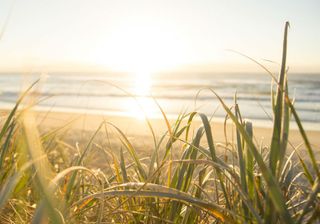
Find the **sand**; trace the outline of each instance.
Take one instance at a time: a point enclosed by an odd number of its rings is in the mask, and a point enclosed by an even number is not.
[[[88,139],[94,131],[96,131],[102,122],[107,122],[108,132],[111,133],[111,137],[117,138],[118,134],[112,126],[113,125],[117,127],[131,140],[142,147],[143,146],[149,147],[153,142],[153,138],[149,127],[144,119],[138,119],[131,117],[108,115],[83,114],[60,112],[33,112],[34,115],[39,128],[42,133],[55,129],[63,128],[63,130],[68,130],[64,137],[68,140],[70,144],[74,144],[82,139]],[[272,130],[271,128],[263,127],[256,127],[253,122],[253,127],[254,137],[256,145],[270,145]],[[224,125],[222,121],[214,118],[211,123],[214,142],[225,142]],[[164,120],[165,119],[150,119],[150,122],[154,131],[157,140],[161,138],[166,132],[168,129]],[[315,152],[320,155],[320,131],[306,130],[308,138],[312,145]],[[292,129],[289,134],[289,140],[292,145],[301,149],[301,152],[305,148],[300,134],[298,130]],[[227,127],[227,135],[228,141],[235,141],[234,126],[230,123]],[[195,119],[192,124],[191,133],[196,131],[202,124],[200,119]],[[3,109],[0,113],[4,118],[8,112]],[[171,125],[175,124],[175,120],[168,120]]]
[[[152,143],[152,137],[151,132],[145,120],[130,117],[106,115],[78,114],[71,113],[53,112],[46,113],[42,112],[35,112],[36,119],[41,130],[48,130],[65,126],[67,124],[67,128],[69,129],[69,133],[77,132],[79,139],[82,136],[87,134],[96,130],[103,121],[107,122],[109,129],[113,129],[110,124],[114,125],[131,138],[143,140],[145,144]],[[272,128],[257,127],[253,124],[253,130],[256,143],[259,144],[269,145],[272,133]],[[213,119],[211,123],[212,131],[215,142],[225,142],[224,127],[223,122]],[[151,119],[150,122],[157,137],[160,137],[168,130],[164,119]],[[315,150],[319,151],[320,147],[320,131],[307,131],[307,135]],[[289,136],[290,143],[294,146],[298,146],[303,143],[301,136],[298,130],[291,130]],[[227,127],[227,132],[228,140],[235,139],[234,134],[234,126],[229,124]],[[192,130],[195,130],[202,125],[200,120],[196,119],[193,123]],[[172,126],[176,120],[169,120],[169,121]]]
[[[112,125],[120,129],[127,137],[135,149],[139,157],[145,160],[149,160],[151,155],[155,148],[154,139],[148,126],[145,120],[129,117],[104,115],[81,114],[60,112],[31,112],[34,116],[41,134],[45,134],[58,129],[57,139],[64,147],[66,156],[70,158],[77,154],[77,150],[84,150],[91,138],[102,122],[106,122],[107,132],[104,126],[94,139],[95,150],[91,150],[87,156],[90,163],[88,165],[94,168],[105,168],[109,162],[110,156],[101,154],[107,151],[119,156],[120,150],[123,146],[120,140],[119,133]],[[216,144],[217,155],[225,157],[228,153],[223,146],[225,142],[224,125],[221,120],[213,118],[211,124],[214,142],[223,144]],[[254,127],[254,140],[256,145],[260,148],[268,148],[270,144],[272,131],[271,128]],[[308,161],[308,155],[299,132],[296,130],[292,130],[289,135],[289,141],[290,141],[288,153],[290,153],[292,146],[299,148],[299,154]],[[151,119],[150,122],[154,131],[157,144],[167,130],[166,122],[162,119]],[[320,131],[306,131],[314,150],[317,161],[320,161]],[[173,150],[173,159],[181,158],[184,141],[176,141]],[[228,124],[226,130],[228,142],[235,142],[234,125]],[[191,127],[190,135],[195,135],[196,130],[203,125],[199,119],[195,119]],[[165,140],[160,147],[159,156],[163,155],[166,142]],[[207,142],[204,136],[201,146],[206,147]],[[5,116],[9,111],[2,111],[1,115]],[[175,124],[175,120],[168,120],[171,125]],[[128,155],[125,149],[125,156]]]

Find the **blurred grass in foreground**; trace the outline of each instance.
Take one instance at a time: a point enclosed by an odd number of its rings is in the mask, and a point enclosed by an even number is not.
[[[160,139],[156,138],[152,125],[147,121],[152,134],[153,147],[145,150],[152,153],[149,158],[140,158],[134,146],[123,132],[113,124],[104,121],[90,137],[85,147],[81,148],[78,144],[74,146],[62,141],[57,136],[63,131],[58,129],[42,134],[38,132],[32,111],[28,108],[18,111],[18,107],[37,83],[35,83],[21,96],[16,105],[2,123],[0,134],[1,149],[0,154],[0,217],[1,223],[114,223],[298,223],[311,223],[319,221],[319,189],[319,168],[310,143],[288,94],[286,59],[288,22],[285,27],[281,70],[277,79],[268,71],[276,84],[271,96],[272,106],[274,114],[271,147],[265,148],[254,143],[253,123],[243,119],[235,96],[235,104],[231,108],[211,89],[227,113],[226,119],[231,119],[235,127],[236,142],[226,140],[225,144],[219,143],[219,147],[225,149],[224,155],[219,155],[209,121],[206,115],[194,112],[180,116],[172,126],[159,106],[168,129]],[[309,159],[300,157],[298,150],[293,146],[292,152],[287,152],[289,142],[288,138],[290,131],[289,124],[292,115],[299,128]],[[109,147],[100,145],[95,141],[98,133],[104,133],[106,143],[109,138],[109,129],[113,129],[119,134],[119,145]],[[95,169],[90,166],[90,155],[98,149],[101,157],[105,157],[107,164],[106,169]],[[196,116],[200,116],[203,126],[198,129],[191,139],[191,124]]]

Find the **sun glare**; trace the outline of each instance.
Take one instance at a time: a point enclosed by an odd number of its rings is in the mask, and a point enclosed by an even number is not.
[[[131,92],[135,95],[137,100],[130,100],[130,102],[126,102],[125,108],[130,108],[126,111],[130,116],[141,119],[145,119],[145,116],[152,117],[158,112],[156,105],[151,97],[152,87],[152,75],[162,71],[167,71],[181,65],[185,61],[186,57],[184,42],[178,36],[176,31],[167,27],[155,26],[147,21],[144,21],[135,26],[124,25],[119,27],[111,33],[107,42],[99,46],[92,59],[97,63],[105,66],[114,70],[132,74],[133,79]]]
[[[152,86],[151,79],[151,73],[142,69],[134,74],[134,94],[138,96],[146,96],[150,95],[151,87]]]
[[[108,37],[108,41],[102,41],[94,51],[91,59],[95,63],[106,67],[110,69],[133,73],[139,75],[146,72],[157,72],[163,70],[169,70],[178,66],[184,63],[187,55],[185,52],[186,46],[185,42],[181,39],[174,28],[160,26],[155,26],[150,22],[144,21],[135,26],[123,25],[119,25]]]
[[[128,111],[130,116],[140,119],[145,119],[147,115],[147,117],[152,117],[156,111],[155,103],[153,101],[151,97],[152,85],[152,74],[144,69],[141,69],[135,73],[134,76],[134,81],[133,92],[132,92],[136,98],[136,100],[130,100],[129,105],[129,111]]]

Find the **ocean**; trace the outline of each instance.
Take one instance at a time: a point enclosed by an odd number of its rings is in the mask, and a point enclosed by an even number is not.
[[[39,102],[35,107],[36,110],[100,114],[126,116],[141,118],[145,115],[152,118],[161,116],[161,112],[155,102],[155,99],[169,118],[176,118],[180,114],[195,111],[204,113],[213,118],[223,120],[226,115],[217,99],[211,90],[215,91],[231,107],[234,103],[234,97],[236,92],[241,112],[243,118],[252,120],[258,126],[271,126],[272,115],[270,94],[271,88],[271,78],[266,74],[239,74],[227,73],[221,74],[195,73],[155,75],[151,77],[143,75],[136,76],[119,73],[110,74],[96,73],[51,73],[43,75],[38,74],[26,75],[10,73],[1,73],[0,78],[0,108],[8,109],[13,107],[22,90],[40,77],[40,82],[35,86],[33,94]],[[290,98],[295,98],[295,107],[306,129],[313,130],[320,130],[320,74],[288,74]]]

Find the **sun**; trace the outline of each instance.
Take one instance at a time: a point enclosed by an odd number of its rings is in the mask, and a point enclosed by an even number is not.
[[[156,26],[150,21],[141,21],[131,26],[127,24],[121,24],[111,32],[106,40],[100,40],[104,42],[96,43],[96,48],[92,50],[91,59],[94,63],[116,71],[122,71],[134,74],[139,74],[169,70],[185,63],[188,54],[185,52],[186,44],[173,27]]]

